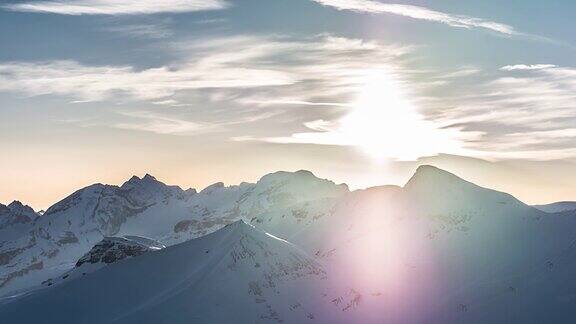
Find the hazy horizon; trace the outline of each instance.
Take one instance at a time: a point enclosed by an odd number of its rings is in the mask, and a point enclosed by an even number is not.
[[[159,171],[159,173],[143,170],[139,172],[113,175],[106,174],[100,179],[95,176],[88,175],[84,178],[76,177],[75,181],[51,188],[52,183],[43,184],[46,189],[36,190],[32,187],[23,186],[23,195],[29,200],[9,198],[0,201],[6,205],[14,200],[18,200],[32,207],[36,210],[44,210],[76,191],[87,186],[98,183],[120,186],[133,176],[142,177],[146,174],[150,174],[160,181],[168,185],[176,185],[185,190],[191,188],[199,191],[217,182],[223,182],[226,186],[237,185],[243,182],[256,182],[264,175],[279,171],[285,171],[294,172],[300,170],[307,170],[313,172],[315,176],[333,181],[338,184],[346,184],[352,190],[364,189],[377,186],[392,185],[403,186],[414,174],[419,165],[431,165],[454,174],[463,179],[486,188],[502,191],[511,194],[523,202],[530,205],[545,204],[562,201],[569,201],[573,195],[572,191],[565,192],[555,186],[556,182],[567,183],[576,180],[576,176],[571,175],[565,176],[553,173],[558,169],[558,165],[551,165],[548,169],[542,170],[540,164],[501,165],[491,162],[475,159],[442,155],[435,157],[422,158],[417,161],[398,162],[385,168],[381,165],[372,165],[372,168],[360,173],[356,171],[343,174],[331,173],[322,168],[315,169],[294,167],[289,169],[271,169],[260,174],[252,174],[246,178],[233,174],[234,168],[220,179],[215,175],[202,179],[197,178],[182,180],[182,176]],[[533,195],[533,179],[539,180],[548,193],[543,195],[540,191]],[[550,175],[557,178],[550,180]],[[47,190],[51,193],[42,192]]]

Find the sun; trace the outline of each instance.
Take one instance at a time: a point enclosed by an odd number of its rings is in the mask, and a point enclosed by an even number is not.
[[[339,132],[351,143],[361,148],[376,159],[414,160],[420,157],[434,155],[441,152],[453,152],[461,149],[460,141],[454,136],[454,130],[444,129],[430,121],[425,120],[415,107],[405,89],[404,84],[387,71],[378,70],[371,72],[356,99],[353,103],[351,112],[340,120]]]

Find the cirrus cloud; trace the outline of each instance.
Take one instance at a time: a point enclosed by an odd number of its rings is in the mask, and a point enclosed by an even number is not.
[[[525,70],[538,70],[552,68],[557,67],[556,65],[550,64],[533,64],[529,65],[525,64],[519,64],[515,65],[507,65],[500,68],[500,70],[506,71]]]
[[[137,15],[141,14],[174,13],[223,9],[228,7],[228,3],[223,0],[163,0],[159,1],[147,0],[140,0],[136,1],[130,0],[56,0],[52,1],[32,1],[28,2],[7,4],[2,6],[5,10],[25,12],[47,13],[69,15]]]
[[[382,13],[393,14],[416,19],[442,23],[453,27],[466,28],[480,28],[489,30],[506,35],[513,35],[518,34],[512,26],[479,18],[462,15],[455,15],[429,9],[425,7],[411,5],[384,3],[371,0],[312,0],[318,3],[325,6],[333,7],[339,10],[346,10],[378,14]]]
[[[191,91],[203,89],[219,89],[221,94],[211,94],[215,96],[225,95],[226,90],[244,92],[232,95],[236,101],[252,105],[270,105],[286,103],[307,103],[314,104],[315,100],[313,86],[317,86],[325,96],[352,92],[367,71],[378,66],[389,65],[394,58],[399,58],[411,50],[406,46],[383,45],[377,42],[364,41],[323,35],[302,40],[279,37],[246,36],[242,35],[199,40],[177,44],[170,50],[183,56],[180,63],[139,70],[129,66],[94,66],[66,60],[39,62],[7,62],[0,65],[0,91],[19,92],[30,96],[47,95],[56,95],[68,97],[77,102],[112,100],[117,101],[137,100],[174,105],[183,104],[172,97],[182,91]],[[255,89],[251,94],[246,89]]]

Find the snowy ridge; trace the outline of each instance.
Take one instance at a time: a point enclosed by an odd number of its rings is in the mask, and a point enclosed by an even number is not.
[[[558,202],[549,204],[541,205],[534,205],[533,207],[542,211],[549,213],[555,213],[571,211],[576,211],[576,202],[572,201],[561,201],[563,202]]]

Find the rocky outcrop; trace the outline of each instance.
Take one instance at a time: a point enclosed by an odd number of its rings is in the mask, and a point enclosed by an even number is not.
[[[98,263],[103,263],[108,264],[116,262],[126,258],[138,256],[151,251],[155,251],[165,247],[162,244],[149,239],[132,236],[128,238],[124,237],[107,237],[94,246],[91,250],[77,261],[76,267],[81,267],[84,263],[89,263],[93,264]]]

